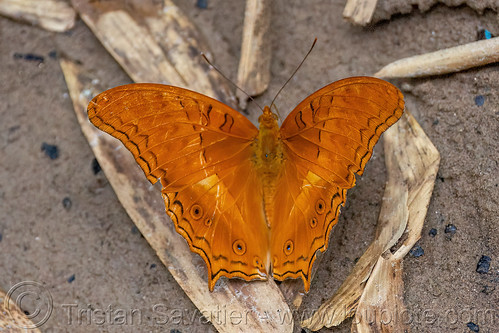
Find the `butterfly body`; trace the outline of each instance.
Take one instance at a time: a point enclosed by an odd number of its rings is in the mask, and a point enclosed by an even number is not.
[[[284,154],[279,132],[278,116],[271,112],[269,106],[264,106],[263,113],[259,118],[259,130],[253,146],[254,154],[253,162],[262,186],[262,197],[264,202],[266,221],[269,228],[272,220],[273,200],[275,193],[276,184],[280,175],[284,161]]]
[[[316,253],[327,250],[330,232],[338,219],[340,210],[346,199],[346,191],[355,185],[355,174],[361,174],[380,135],[401,116],[404,106],[403,97],[399,90],[387,82],[370,77],[354,77],[335,82],[317,91],[305,99],[290,113],[279,128],[277,116],[266,106],[259,120],[258,129],[246,118],[225,104],[198,93],[181,88],[156,84],[134,84],[113,88],[95,97],[88,107],[89,119],[95,126],[121,140],[132,153],[148,179],[153,183],[160,179],[167,213],[171,217],[176,229],[186,240],[192,251],[200,255],[207,264],[209,287],[211,291],[220,277],[238,277],[246,280],[274,278],[281,281],[290,278],[302,278],[306,292],[310,289],[311,272]]]

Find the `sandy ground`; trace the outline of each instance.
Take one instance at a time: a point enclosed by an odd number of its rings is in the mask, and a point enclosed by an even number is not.
[[[0,17],[0,221],[0,288],[6,291],[18,282],[30,280],[41,282],[53,296],[54,308],[51,317],[41,329],[45,332],[197,332],[214,331],[213,327],[203,319],[137,230],[118,201],[104,174],[93,169],[93,154],[79,128],[57,58],[62,53],[78,60],[89,70],[109,78],[110,86],[131,82],[81,20],[70,32],[56,34]],[[479,332],[497,332],[499,325],[499,229],[498,225],[499,177],[499,69],[495,64],[455,74],[414,80],[393,82],[403,89],[407,105],[441,154],[441,164],[419,245],[425,254],[408,256],[404,262],[405,298],[412,332]],[[315,36],[320,42],[277,101],[278,108],[286,114],[304,97],[328,83],[347,76],[372,74],[384,65],[397,59],[477,40],[477,31],[484,28],[499,36],[498,15],[490,10],[480,14],[465,6],[450,8],[439,4],[426,12],[398,15],[366,28],[353,27],[342,19],[343,1],[314,0],[308,1],[280,1],[273,3],[272,40],[272,79],[269,91],[257,99],[260,104],[268,103],[302,58]],[[308,295],[296,317],[313,311],[336,290],[373,237],[385,179],[383,145],[378,145],[364,175],[350,192],[346,205]],[[206,10],[197,8],[194,1],[176,1],[201,29],[213,52],[216,64],[232,79],[236,77],[245,1],[213,1]],[[483,255],[492,259],[487,273],[477,273],[477,264]],[[337,328],[323,331],[349,332],[351,321]],[[58,158],[51,159],[48,145],[57,145]],[[40,55],[44,61],[21,56],[27,54]],[[158,319],[152,308],[166,315]]]

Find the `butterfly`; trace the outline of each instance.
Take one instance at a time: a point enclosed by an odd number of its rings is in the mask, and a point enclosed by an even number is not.
[[[173,86],[145,83],[131,84],[113,88],[96,96],[88,106],[88,117],[96,127],[120,140],[130,151],[150,182],[154,184],[160,180],[167,213],[173,222],[178,233],[185,238],[191,250],[203,257],[208,271],[208,287],[212,291],[219,277],[266,280],[269,276],[280,281],[290,278],[302,278],[305,291],[309,292],[312,267],[318,252],[327,250],[330,232],[338,220],[340,209],[345,203],[347,190],[355,185],[355,174],[361,175],[381,134],[401,117],[404,109],[403,95],[394,85],[380,79],[368,77],[352,77],[331,83],[306,98],[278,126],[278,117],[267,105],[259,119],[259,128],[255,127],[246,117],[223,103],[199,93]]]

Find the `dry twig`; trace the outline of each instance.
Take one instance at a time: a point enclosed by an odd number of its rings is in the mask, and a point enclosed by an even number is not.
[[[499,37],[495,37],[487,40],[483,40],[441,50],[398,60],[384,67],[373,76],[382,78],[411,78],[443,74],[456,72],[492,63],[499,62]]]

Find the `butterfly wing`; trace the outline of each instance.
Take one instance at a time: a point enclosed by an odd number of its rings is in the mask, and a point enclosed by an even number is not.
[[[346,199],[346,190],[355,185],[355,174],[362,174],[366,163],[370,159],[374,146],[383,132],[401,117],[404,107],[403,96],[399,90],[388,82],[379,79],[367,77],[354,77],[335,82],[319,90],[300,103],[283,122],[280,132],[285,158],[283,169],[275,194],[274,219],[272,223],[271,246],[274,279],[282,280],[289,278],[302,278],[307,292],[310,286],[311,270],[317,250],[325,251],[328,245],[329,233],[337,221],[339,212]]]
[[[250,160],[252,152],[251,146],[258,132],[255,126],[241,114],[222,103],[203,95],[181,88],[156,84],[130,84],[105,91],[92,100],[88,108],[89,119],[95,126],[117,138],[129,149],[151,183],[160,179],[167,212],[173,221],[177,230],[187,241],[192,251],[199,254],[207,264],[210,291],[220,276],[237,277],[247,279],[265,279],[269,248],[268,239],[268,229],[264,217],[261,196],[261,186]]]

